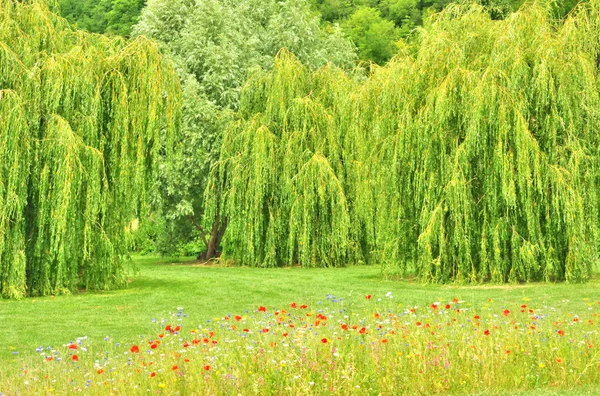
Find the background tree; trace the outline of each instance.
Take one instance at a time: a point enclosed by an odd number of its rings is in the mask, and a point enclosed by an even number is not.
[[[50,12],[43,1],[0,0],[0,203],[0,296],[10,298],[67,293],[80,288],[105,290],[124,285],[126,281],[124,265],[128,257],[127,227],[143,208],[147,191],[155,173],[157,160],[170,146],[178,120],[180,87],[173,65],[161,56],[155,43],[143,38],[131,42],[73,30],[65,20]]]
[[[60,14],[70,22],[77,28],[96,33],[109,33],[124,36],[129,36],[131,32],[131,27],[136,23],[142,9],[145,4],[146,0],[59,0],[59,6]]]
[[[399,33],[392,21],[383,19],[378,9],[367,7],[361,7],[356,10],[348,19],[344,24],[344,30],[355,44],[358,50],[358,54],[361,59],[367,59],[379,64],[383,64],[389,60],[396,52],[397,48],[395,43],[400,37]]]
[[[409,36],[414,28],[422,24],[422,13],[417,7],[417,0],[385,0],[381,5],[382,15],[393,21],[400,30],[400,35],[405,38]]]
[[[205,222],[204,194],[209,170],[220,154],[222,132],[233,111],[238,109],[240,91],[251,71],[259,69],[268,70],[272,68],[274,56],[283,48],[294,53],[305,64],[314,69],[331,62],[343,67],[352,67],[355,57],[353,48],[336,27],[323,32],[318,16],[313,15],[305,1],[211,0],[155,0],[149,2],[143,12],[139,23],[134,29],[135,35],[145,35],[161,42],[165,51],[171,53],[178,66],[183,88],[183,119],[182,132],[173,161],[163,164],[161,171],[160,195],[157,200],[166,220],[164,241],[176,240],[178,244],[191,242],[195,238],[203,244],[206,258],[214,257],[219,249],[219,243],[227,223],[227,218],[212,217]],[[178,247],[163,243],[162,250],[167,251]],[[220,194],[217,190],[209,194]]]

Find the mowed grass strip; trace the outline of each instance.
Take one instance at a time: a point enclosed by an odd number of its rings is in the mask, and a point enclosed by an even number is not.
[[[492,299],[510,306],[526,300],[530,304],[551,306],[562,300],[569,300],[580,308],[582,304],[600,302],[600,281],[597,275],[588,284],[533,284],[509,286],[482,286],[424,285],[408,280],[386,281],[381,278],[380,266],[358,266],[336,269],[304,269],[300,268],[260,269],[198,265],[192,258],[134,257],[134,264],[140,269],[131,279],[127,289],[101,293],[82,293],[76,295],[25,299],[17,301],[0,300],[0,363],[8,360],[16,354],[33,353],[37,347],[56,347],[87,335],[90,344],[102,342],[107,335],[116,341],[127,342],[153,331],[153,319],[159,321],[182,306],[190,319],[197,323],[224,315],[242,313],[262,305],[268,307],[280,307],[293,301],[313,303],[326,299],[327,294],[345,298],[351,296],[371,294],[374,299],[382,298],[388,291],[393,293],[395,303],[405,306],[428,306],[433,302],[459,298],[479,307]],[[357,309],[362,309],[360,299],[353,298]]]

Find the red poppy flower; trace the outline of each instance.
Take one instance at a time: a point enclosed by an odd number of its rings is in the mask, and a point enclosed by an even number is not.
[[[490,331],[486,329],[484,332],[484,335],[489,336],[490,335]]]
[[[341,323],[341,328],[344,330],[348,330],[348,325],[344,323],[342,325]]]
[[[71,350],[77,350],[78,348],[79,347],[75,344],[69,344],[68,349]]]
[[[235,319],[237,321],[239,321],[243,318],[241,316],[237,315],[236,314]]]
[[[249,332],[249,329],[248,328],[244,328],[243,331],[245,332]]]
[[[435,304],[431,304],[431,308],[434,310],[437,310],[438,309],[438,305],[434,303]]]
[[[208,338],[204,338],[203,341],[203,343],[208,344],[209,343],[209,339]]]
[[[561,329],[559,330],[558,331],[559,336],[564,336],[565,333],[564,330]]]
[[[46,361],[52,361],[53,359],[53,357],[51,356],[47,356],[46,359]]]
[[[71,360],[77,362],[79,360],[78,355],[75,354],[71,356]]]
[[[184,342],[183,347],[186,348],[187,348],[191,345],[187,342],[188,341]]]
[[[204,368],[205,371],[209,371],[211,367],[210,365],[205,365]]]
[[[510,314],[510,310],[506,309],[503,311],[503,315],[506,316],[508,316]]]
[[[288,335],[288,333],[286,332],[282,334],[284,336],[282,337],[287,337]]]
[[[158,343],[155,342],[151,344],[150,347],[152,349],[156,349],[158,347]]]
[[[180,331],[181,327],[179,325],[177,326],[172,330],[175,332],[176,332]]]
[[[165,328],[166,331],[171,331],[172,329],[172,327],[169,323]]]
[[[197,338],[193,340],[192,343],[194,345],[198,345],[201,341],[201,340]]]
[[[422,323],[418,321],[416,322],[416,326],[421,326]]]
[[[151,372],[150,375],[150,377],[155,377],[156,376],[156,372]]]
[[[474,318],[475,320],[479,320],[480,318],[480,316],[479,315],[475,315]]]
[[[328,339],[326,338],[322,338],[321,341],[321,343],[325,343],[324,344],[328,343]]]
[[[105,371],[101,368],[96,371],[99,375],[103,373]]]
[[[306,309],[309,307],[305,304],[304,304],[300,306],[300,309]]]
[[[451,305],[450,304],[446,304],[445,307],[445,309],[450,309],[451,307]]]
[[[385,338],[380,341],[385,344],[386,343],[388,343],[388,339],[385,339]]]
[[[158,337],[162,339],[162,337],[163,339],[165,335],[163,333],[159,333],[161,334],[158,334]]]
[[[178,368],[178,365],[173,365],[172,368],[173,371],[178,370],[179,366]]]
[[[452,301],[454,303],[458,303],[459,302],[458,298],[453,298]]]
[[[364,297],[368,300],[370,300],[372,296],[369,294]]]
[[[137,345],[133,345],[130,350],[131,353],[139,353],[139,347]]]
[[[266,312],[266,307],[262,306],[261,305],[258,309],[259,312]]]
[[[294,309],[297,308],[297,304],[294,302],[290,304],[290,307]]]
[[[268,333],[269,331],[269,329],[268,328],[264,328],[260,331],[263,333]]]
[[[367,334],[367,331],[365,327],[362,327],[359,331],[360,334]]]

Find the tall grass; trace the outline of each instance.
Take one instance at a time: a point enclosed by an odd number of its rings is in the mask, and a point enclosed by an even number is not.
[[[326,295],[320,302],[290,301],[277,307],[259,306],[198,322],[181,309],[166,319],[155,321],[153,333],[120,343],[107,336],[103,345],[91,347],[87,337],[64,341],[63,345],[40,346],[37,350],[18,355],[13,363],[3,366],[0,389],[4,394],[71,393],[99,394],[114,393],[141,394],[318,394],[457,394],[513,392],[540,389],[581,391],[594,388],[600,380],[599,317],[600,302],[588,299],[584,301],[561,301],[543,306],[523,300],[521,304],[507,306],[492,300],[485,304],[476,304],[456,298],[448,301],[433,301],[424,306],[405,306],[390,292],[385,294],[348,297]],[[369,299],[366,308],[356,308],[358,299]]]

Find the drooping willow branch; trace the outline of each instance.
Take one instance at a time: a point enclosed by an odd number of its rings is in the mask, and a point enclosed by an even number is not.
[[[246,265],[261,266],[300,265],[307,266],[338,266],[361,262],[386,264],[386,270],[415,271],[422,280],[433,282],[513,282],[543,280],[586,281],[598,259],[600,111],[599,74],[595,64],[600,47],[600,1],[594,0],[582,5],[564,21],[554,21],[548,9],[534,2],[502,21],[492,21],[480,7],[452,6],[430,20],[421,31],[418,42],[386,66],[374,69],[368,78],[348,76],[332,67],[310,72],[286,53],[281,54],[272,73],[256,75],[244,89],[238,121],[230,127],[224,139],[220,163],[212,172],[212,182],[222,188],[223,211],[231,220],[224,240],[225,254]]]
[[[91,289],[109,289],[125,284],[123,265],[127,255],[126,227],[141,207],[155,167],[155,160],[170,143],[178,119],[179,93],[178,79],[171,65],[162,58],[154,43],[142,38],[131,42],[73,31],[65,21],[50,12],[43,1],[16,2],[12,0],[0,0],[0,296],[7,297],[67,293],[79,287]]]

